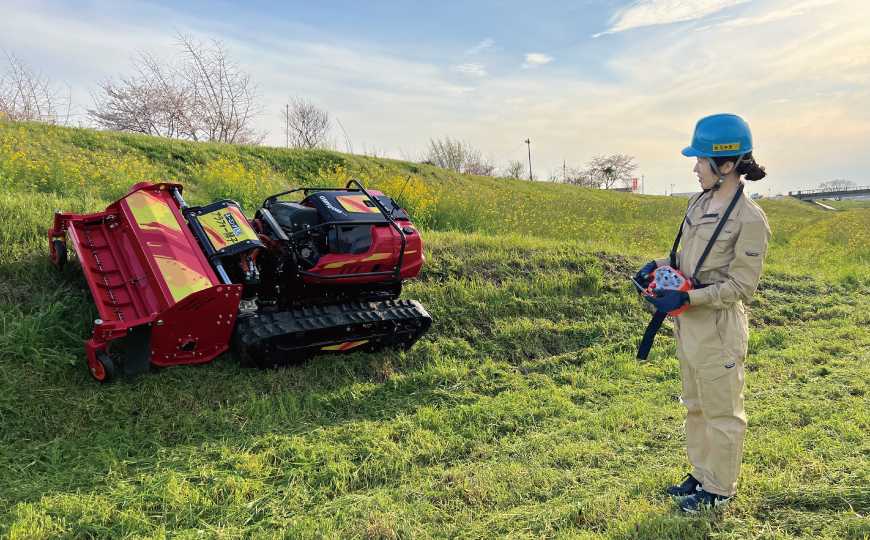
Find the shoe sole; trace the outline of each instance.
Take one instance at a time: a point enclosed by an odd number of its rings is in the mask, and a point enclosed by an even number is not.
[[[721,502],[717,502],[712,505],[706,504],[704,505],[703,510],[707,510],[711,509],[715,510],[725,506],[729,505],[733,498],[728,499]],[[690,508],[682,508],[683,511],[692,515],[696,515],[698,512],[698,510]]]

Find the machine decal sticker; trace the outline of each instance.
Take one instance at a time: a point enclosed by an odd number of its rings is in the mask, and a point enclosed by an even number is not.
[[[239,209],[229,204],[227,207],[213,211],[198,217],[200,223],[208,235],[213,248],[217,251],[248,240],[257,240],[258,238]]]
[[[190,249],[190,245],[184,234],[182,228],[165,199],[149,190],[139,190],[124,198],[141,232],[143,245],[147,247],[160,272],[160,277],[166,285],[174,301],[177,302],[194,292],[208,288],[213,284],[201,263]]]
[[[342,351],[346,350],[368,343],[368,339],[363,341],[353,342],[348,342],[337,345],[322,347],[321,350],[325,350]]]
[[[235,221],[231,213],[224,213],[224,216],[236,235],[239,236],[243,236],[244,233]]]
[[[193,293],[207,288],[212,286],[211,280],[204,275],[194,271],[176,259],[162,256],[155,256],[155,260],[165,282],[166,283],[175,302],[179,301]]]
[[[168,229],[181,232],[181,226],[176,220],[169,207],[162,198],[148,191],[144,191],[140,190],[135,192],[127,197],[126,200],[135,219],[140,228],[144,230],[149,229],[155,230]]]
[[[371,256],[362,260],[362,262],[366,262],[386,259],[392,257],[393,253],[376,253]]]
[[[319,199],[325,207],[332,211],[333,211],[341,215],[347,215],[341,210],[340,210],[331,204],[327,198],[323,196],[318,196]]]
[[[380,213],[379,209],[371,203],[367,197],[363,195],[356,195],[354,196],[340,196],[336,198],[343,208],[349,212],[360,213]],[[367,203],[367,202],[373,206],[368,206]]]
[[[350,260],[333,263],[331,263],[324,265],[324,269],[340,268],[343,266],[350,264],[358,263],[360,261],[356,259],[353,260]]]

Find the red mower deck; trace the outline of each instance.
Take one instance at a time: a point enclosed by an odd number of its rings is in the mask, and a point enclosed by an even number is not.
[[[221,284],[187,226],[168,187],[183,189],[179,184],[135,185],[125,197],[107,207],[105,212],[86,215],[56,213],[53,227],[49,232],[52,260],[62,265],[59,257],[65,258],[67,232],[76,252],[100,315],[94,325],[93,337],[86,344],[89,368],[94,377],[114,368],[107,364],[107,342],[126,336],[125,374],[147,373],[150,363],[161,366],[212,360],[227,349],[243,286]]]

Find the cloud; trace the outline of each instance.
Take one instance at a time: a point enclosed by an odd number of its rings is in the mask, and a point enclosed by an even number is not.
[[[831,4],[841,0],[807,0],[788,7],[784,9],[774,10],[763,13],[757,16],[737,19],[720,24],[719,26],[723,28],[742,27],[755,25],[778,21],[788,18],[803,14],[808,10],[817,7]]]
[[[555,58],[547,54],[537,53],[529,53],[525,55],[525,63],[521,66],[524,68],[533,68],[545,64],[552,62]]]
[[[725,8],[745,3],[753,0],[638,0],[622,13],[620,18],[613,27],[606,31],[593,35],[592,37],[615,33],[639,27],[693,20],[715,13]]]
[[[466,53],[470,55],[494,50],[494,39],[488,38],[482,41],[473,47],[467,50]]]
[[[451,70],[459,73],[467,77],[479,78],[489,75],[484,66],[477,64],[464,63],[459,65],[451,66]]]

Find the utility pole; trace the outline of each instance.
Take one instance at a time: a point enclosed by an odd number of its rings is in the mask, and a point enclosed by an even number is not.
[[[673,196],[674,188],[675,183],[674,185],[672,182],[671,187],[671,196]]]
[[[645,186],[644,181],[644,175],[642,175],[642,195],[645,194],[644,190]]]
[[[566,161],[567,160],[563,159],[563,183],[566,183],[567,179],[566,168]]]
[[[533,181],[532,166],[530,150],[530,139],[526,139],[524,142],[527,144],[528,148],[529,163],[530,169],[530,181]]]

